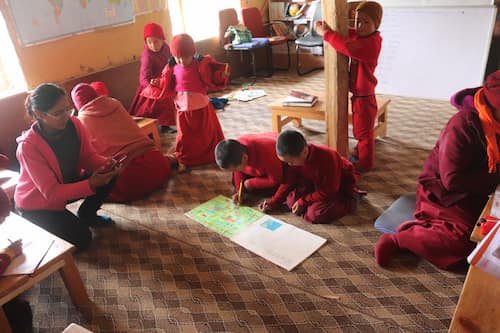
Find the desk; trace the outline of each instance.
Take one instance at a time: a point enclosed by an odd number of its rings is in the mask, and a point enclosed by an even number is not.
[[[325,120],[326,115],[324,98],[319,94],[315,94],[320,97],[317,103],[311,107],[283,106],[281,101],[273,103],[269,105],[272,115],[272,131],[279,133],[284,125],[292,121],[297,127],[302,125],[302,119]],[[387,109],[390,99],[380,97],[376,97],[378,107],[374,131],[374,137],[378,136],[383,137],[387,134]],[[352,118],[351,103],[349,98],[348,109],[348,122],[352,125]]]
[[[470,266],[459,300],[457,304],[449,330],[450,333],[461,332],[500,332],[500,281],[491,275],[482,271],[474,266]],[[493,201],[493,195],[491,195],[480,217],[489,215]],[[471,240],[475,241],[478,237],[483,238],[477,230],[477,235],[471,234]],[[479,228],[477,226],[474,231]]]
[[[20,174],[17,172],[6,169],[0,169],[0,185],[3,190],[7,193],[8,197],[12,199],[14,195],[14,192],[18,182]]]
[[[0,233],[1,237],[7,237],[11,239],[17,239],[29,234],[31,238],[50,238],[55,240],[36,271],[30,275],[21,275],[0,277],[0,332],[5,333],[11,333],[9,323],[1,306],[31,287],[57,271],[59,271],[71,298],[73,303],[82,310],[87,306],[91,304],[72,255],[75,246],[53,235],[15,214],[11,213],[0,227]]]

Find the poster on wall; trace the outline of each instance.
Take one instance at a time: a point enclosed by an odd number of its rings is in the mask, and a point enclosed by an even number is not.
[[[11,14],[14,20],[18,37],[21,44],[26,45],[47,41],[99,28],[129,23],[133,22],[134,18],[134,10],[132,0],[9,0],[8,2]]]

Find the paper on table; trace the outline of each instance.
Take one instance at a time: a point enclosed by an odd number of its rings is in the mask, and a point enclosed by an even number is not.
[[[13,275],[30,274],[34,273],[47,253],[54,242],[54,239],[46,238],[41,239],[33,239],[27,240],[23,239],[23,253],[19,256],[14,259],[10,264],[2,275],[4,276]]]
[[[498,185],[494,194],[493,204],[492,205],[490,215],[500,218],[500,185]]]
[[[500,279],[500,223],[497,224],[476,247],[472,253],[467,257],[469,263],[486,272],[494,276],[498,279]]]
[[[274,218],[267,214],[243,231],[232,237],[231,240],[252,252],[290,271],[321,247],[327,240],[323,238]]]

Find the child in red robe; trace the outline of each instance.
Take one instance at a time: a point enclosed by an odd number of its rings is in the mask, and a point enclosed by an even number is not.
[[[285,172],[284,181],[273,198],[263,210],[267,211],[280,204],[286,199],[286,203],[293,213],[300,216],[309,223],[327,223],[340,218],[356,210],[356,199],[355,188],[357,180],[353,165],[333,149],[324,146],[307,143],[304,137],[300,132],[293,130],[285,130],[279,134],[276,145],[276,151],[279,159],[289,165]]]
[[[233,181],[235,193],[232,197],[234,203],[243,204],[245,193],[252,192],[272,191],[274,193],[282,181],[283,169],[284,165],[277,157],[275,152],[277,133],[264,133],[262,134],[250,134],[239,137],[237,140],[227,139],[222,141],[217,145],[215,150],[216,162],[221,169],[233,172]]]
[[[483,87],[462,90],[452,97],[451,103],[459,110],[449,121],[441,133],[437,143],[426,160],[418,181],[416,208],[414,212],[415,220],[403,222],[397,229],[395,234],[383,234],[375,245],[375,260],[382,267],[387,266],[395,254],[402,250],[407,250],[425,259],[440,269],[451,269],[464,262],[475,246],[470,240],[470,236],[477,220],[488,199],[488,195],[493,192],[500,181],[500,69],[488,77]]]
[[[184,172],[188,166],[208,164],[215,161],[214,151],[216,146],[224,137],[220,124],[214,109],[206,93],[226,85],[228,80],[227,66],[216,63],[211,56],[194,57],[196,52],[193,39],[188,34],[182,34],[174,36],[170,44],[172,54],[175,60],[165,68],[160,85],[160,89],[152,88],[142,94],[161,100],[170,96],[175,96],[175,103],[177,110],[177,120],[178,132],[176,140],[175,151],[172,158],[177,160],[179,165],[178,172]]]
[[[353,133],[358,142],[350,158],[360,172],[373,169],[375,148],[374,137],[374,127],[377,110],[377,104],[375,96],[375,89],[377,82],[374,72],[377,65],[382,43],[382,38],[377,30],[380,24],[382,16],[382,7],[375,1],[363,1],[356,7],[356,29],[349,29],[349,36],[344,36],[332,30],[322,21],[316,22],[315,29],[318,34],[323,35],[324,40],[339,52],[350,57],[349,80],[349,88],[352,93]]]
[[[144,49],[142,50],[139,83],[135,96],[129,108],[129,113],[135,116],[151,118],[156,118],[161,126],[162,132],[175,133],[176,129],[170,126],[175,126],[176,120],[176,113],[172,98],[165,98],[161,100],[148,98],[140,94],[144,89],[150,86],[158,86],[160,81],[159,79],[163,69],[166,66],[171,55],[169,46],[165,41],[165,36],[162,28],[159,24],[153,23],[147,23],[144,28]]]
[[[119,202],[127,202],[140,199],[163,186],[168,181],[170,174],[170,163],[151,139],[141,132],[137,124],[127,112],[119,101],[105,95],[99,95],[90,84],[80,83],[75,86],[71,93],[74,104],[78,110],[78,118],[86,129],[92,144],[98,154],[108,157],[119,156],[124,157],[122,170],[118,176],[111,192],[108,197],[108,201]]]

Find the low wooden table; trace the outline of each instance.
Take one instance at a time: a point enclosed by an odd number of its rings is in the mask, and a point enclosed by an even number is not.
[[[313,107],[287,106],[283,106],[280,100],[269,105],[272,113],[272,130],[279,133],[284,125],[293,121],[294,125],[298,127],[302,125],[302,119],[325,120],[325,101],[320,94],[315,94],[321,97]],[[378,108],[374,130],[374,136],[386,137],[387,132],[387,120],[388,104],[390,103],[390,99],[380,97],[376,97]],[[348,108],[348,120],[351,125],[352,123],[352,116],[351,103],[349,99]]]
[[[450,333],[475,332],[500,332],[500,281],[493,276],[471,265],[465,280],[458,303],[457,304],[449,330]],[[490,214],[493,201],[493,195],[491,195],[480,217],[480,218]],[[485,237],[479,233],[479,227],[476,226],[470,240],[479,241]]]
[[[59,271],[71,298],[72,302],[81,310],[85,309],[90,305],[90,301],[72,255],[74,249],[73,245],[55,236],[33,224],[18,215],[11,213],[0,227],[0,237],[14,240],[25,237],[28,234],[30,239],[44,239],[49,238],[55,240],[35,272],[30,275],[24,275],[6,276],[0,277],[0,332],[5,333],[10,333],[12,332],[2,306],[4,304],[39,282],[43,280],[55,272]],[[24,255],[29,255],[28,249]]]
[[[142,133],[152,138],[152,139],[159,148],[161,148],[161,141],[158,129],[159,124],[157,119],[149,118],[134,117],[134,119],[138,125],[141,130]]]

